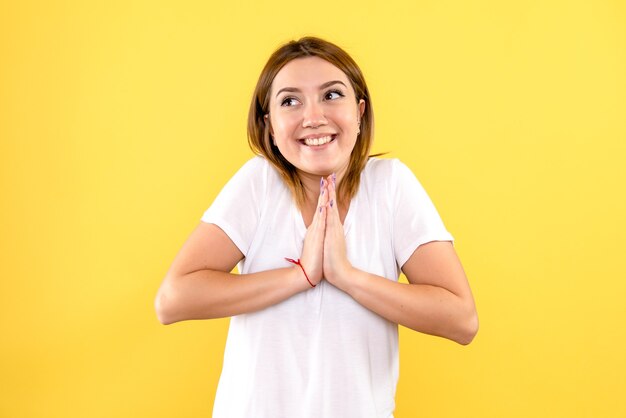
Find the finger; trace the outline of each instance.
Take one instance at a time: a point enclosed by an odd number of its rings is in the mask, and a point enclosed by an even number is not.
[[[321,205],[326,205],[329,199],[329,194],[328,187],[329,183],[326,179],[322,178],[321,181],[321,191],[320,193]]]
[[[328,206],[331,213],[338,215],[338,209],[336,189],[335,174],[328,177]]]
[[[320,181],[320,193],[318,199],[316,211],[315,211],[313,220],[313,224],[320,228],[320,224],[322,228],[325,224],[325,220],[326,216],[327,208],[326,208],[329,197],[328,187],[328,182],[322,177]]]

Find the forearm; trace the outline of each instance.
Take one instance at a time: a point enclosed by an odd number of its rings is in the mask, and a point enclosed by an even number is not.
[[[178,277],[169,277],[165,279],[162,286],[159,290],[155,303],[158,317],[162,323],[169,324],[185,320],[219,318],[257,311],[280,302],[310,287],[298,266],[243,275],[232,274],[220,271],[202,270]]]
[[[472,298],[464,298],[441,287],[419,284],[407,284],[394,281],[353,268],[349,271],[350,279],[343,281],[344,290],[363,306],[392,322],[399,324],[420,332],[443,337],[464,344],[470,343],[477,331],[478,323],[477,316]]]

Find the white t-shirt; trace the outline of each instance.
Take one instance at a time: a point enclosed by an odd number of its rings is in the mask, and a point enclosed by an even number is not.
[[[395,394],[398,377],[398,326],[367,309],[323,279],[317,286],[260,311],[231,317],[223,367],[216,395],[213,418],[391,418],[395,407]],[[354,267],[395,281],[399,279],[400,269],[419,245],[432,241],[453,241],[425,191],[408,167],[396,159],[370,158],[362,174],[358,192],[351,202],[344,224],[348,259]],[[300,258],[306,230],[303,219],[288,188],[274,168],[263,157],[254,157],[235,174],[202,217],[203,222],[217,224],[246,257],[239,263],[239,272],[243,274],[292,266],[284,258]]]

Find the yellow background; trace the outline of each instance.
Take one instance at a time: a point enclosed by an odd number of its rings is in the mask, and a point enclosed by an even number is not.
[[[626,152],[626,8],[623,1],[374,1],[261,2],[13,1],[0,2],[0,235],[0,417],[209,417],[220,370],[228,320],[193,321],[165,327],[158,323],[153,308],[154,295],[175,254],[227,179],[251,156],[245,137],[246,112],[255,80],[269,54],[281,43],[310,33],[342,45],[360,64],[370,85],[376,116],[376,152],[385,151],[407,163],[423,183],[453,235],[475,295],[481,322],[479,334],[469,347],[401,329],[401,371],[395,417],[626,417],[626,268],[624,264]]]

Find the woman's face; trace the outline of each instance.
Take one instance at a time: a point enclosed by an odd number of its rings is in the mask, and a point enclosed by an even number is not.
[[[365,107],[363,99],[357,103],[354,91],[346,75],[339,69],[327,61],[318,57],[307,57],[293,60],[286,64],[275,77],[272,84],[269,110],[270,130],[275,144],[283,156],[303,174],[326,176],[332,173],[343,174],[348,167],[350,156],[356,142],[360,119]]]

